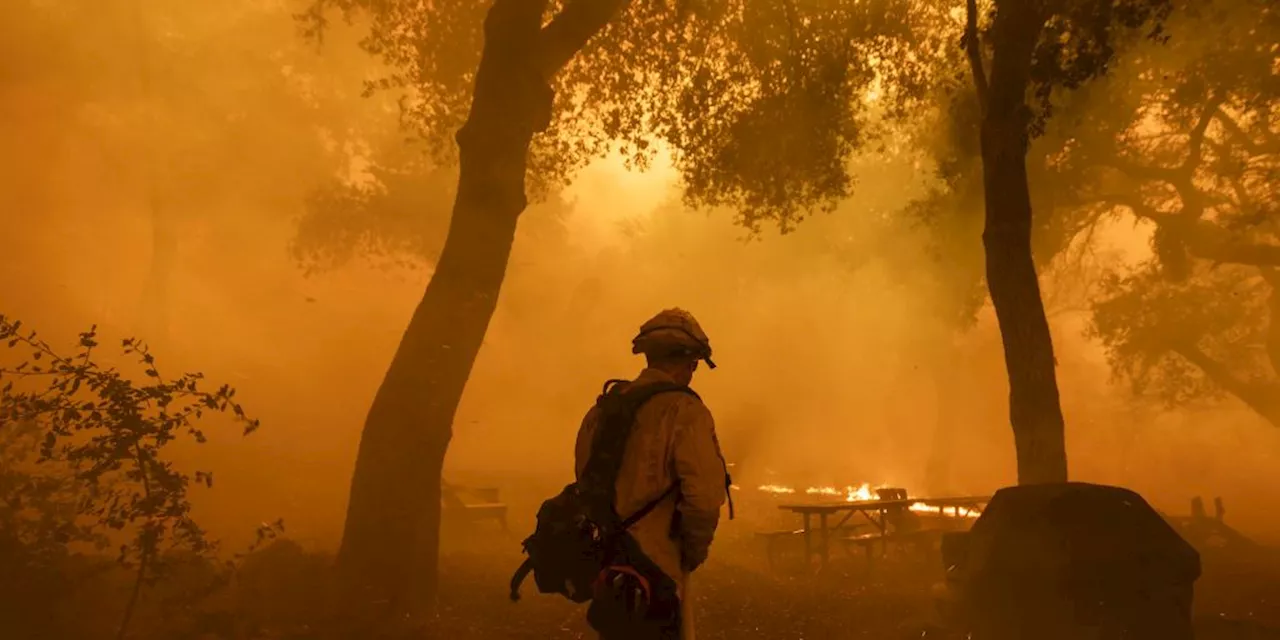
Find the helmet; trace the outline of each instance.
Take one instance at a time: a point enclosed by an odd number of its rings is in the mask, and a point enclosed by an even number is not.
[[[632,353],[638,354],[643,353],[684,353],[695,358],[703,360],[713,369],[717,366],[711,359],[712,351],[709,339],[696,320],[689,312],[678,308],[671,308],[660,312],[641,326],[639,332],[633,340]]]

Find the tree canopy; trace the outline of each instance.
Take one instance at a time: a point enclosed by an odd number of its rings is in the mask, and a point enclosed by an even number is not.
[[[750,230],[771,223],[786,231],[811,211],[829,211],[852,191],[849,160],[873,135],[877,119],[903,117],[927,100],[939,67],[958,54],[954,45],[959,25],[949,7],[906,0],[764,3],[718,0],[676,4],[637,2],[602,31],[552,82],[556,93],[552,127],[535,141],[530,166],[535,193],[564,184],[577,169],[610,149],[619,150],[637,167],[652,163],[660,147],[669,150],[682,177],[685,199],[689,205],[731,207]],[[334,9],[367,15],[372,25],[362,46],[396,71],[368,85],[370,91],[393,88],[408,90],[403,112],[437,164],[448,165],[455,153],[452,137],[466,117],[478,54],[485,6],[472,3],[369,2],[364,0],[319,0],[303,18],[313,34],[322,34]],[[563,3],[551,2],[547,12],[557,13]]]
[[[1197,4],[1174,24],[1171,34],[1181,45],[1168,53],[1147,51],[1137,55],[1094,95],[1093,112],[1111,114],[1111,118],[1096,117],[1097,133],[1079,142],[1070,161],[1081,174],[1080,208],[1102,215],[1128,214],[1151,230],[1151,255],[1133,267],[1115,269],[1106,280],[1094,309],[1093,332],[1107,345],[1115,372],[1141,392],[1151,392],[1175,405],[1232,393],[1274,424],[1280,424],[1280,406],[1273,400],[1279,387],[1274,286],[1280,254],[1275,201],[1280,165],[1280,69],[1276,43],[1280,37],[1280,13],[1268,2],[1240,0],[1231,3]]]

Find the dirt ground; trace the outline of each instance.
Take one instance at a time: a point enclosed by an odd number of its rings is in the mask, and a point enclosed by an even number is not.
[[[878,564],[870,575],[861,557],[852,558],[837,550],[827,571],[816,574],[802,572],[797,555],[784,556],[781,568],[772,572],[765,561],[762,545],[746,530],[731,530],[718,539],[711,561],[696,574],[693,588],[699,640],[796,639],[810,640],[872,638],[887,640],[954,637],[939,626],[932,593],[943,576],[940,558],[902,552]],[[510,573],[519,563],[519,534],[486,533],[455,537],[442,561],[442,597],[434,637],[487,639],[594,638],[583,621],[585,609],[558,597],[538,595],[531,581],[526,582],[523,600],[512,604],[505,595]],[[1203,557],[1204,572],[1196,591],[1197,636],[1201,640],[1280,640],[1280,563],[1274,553],[1264,558],[1233,558],[1208,553]]]

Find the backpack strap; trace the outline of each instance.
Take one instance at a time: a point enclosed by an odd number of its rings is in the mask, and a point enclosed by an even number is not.
[[[600,507],[603,512],[596,515],[601,518],[608,518],[607,522],[620,532],[646,515],[678,487],[673,485],[661,496],[628,518],[624,523],[614,508],[616,501],[616,485],[623,455],[635,422],[636,414],[652,398],[663,393],[678,392],[687,394],[700,399],[697,393],[687,386],[672,382],[659,382],[640,385],[623,383],[628,381],[611,380],[605,383],[603,392],[596,402],[600,412],[600,421],[584,471],[584,479],[588,478],[595,486],[591,488],[592,493],[599,492],[602,500],[607,497],[608,508]]]
[[[509,589],[509,597],[512,602],[516,602],[520,600],[520,588],[523,582],[534,567],[534,562],[532,558],[526,558],[513,575],[510,582]]]
[[[619,379],[609,379],[603,385],[600,397],[601,398],[609,393],[618,385],[626,383],[630,381]]]
[[[625,531],[642,519],[655,509],[661,502],[675,493],[678,487],[678,483],[674,483],[656,498],[643,506],[620,523],[619,527],[619,531]]]
[[[617,530],[618,534],[627,530],[650,513],[664,500],[674,494],[678,487],[677,483],[672,485],[659,496],[645,505],[621,522]],[[520,601],[520,588],[523,582],[534,569],[534,562],[532,558],[526,558],[514,573],[509,584],[509,599],[513,602]]]

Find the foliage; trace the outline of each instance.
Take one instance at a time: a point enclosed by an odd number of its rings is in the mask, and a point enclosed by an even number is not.
[[[1222,391],[1185,359],[1176,355],[1179,349],[1200,348],[1223,360],[1239,363],[1258,377],[1266,377],[1269,367],[1266,352],[1257,350],[1253,337],[1268,327],[1267,284],[1254,274],[1251,278],[1247,269],[1232,265],[1217,269],[1206,267],[1196,277],[1170,283],[1156,265],[1149,264],[1129,274],[1111,273],[1105,278],[1099,300],[1094,306],[1094,330],[1109,352],[1116,375],[1131,382],[1136,393],[1152,393],[1172,406],[1220,397]]]
[[[0,316],[0,337],[10,349],[27,351],[17,364],[0,369],[4,392],[0,396],[0,455],[5,464],[0,475],[0,537],[28,563],[52,567],[86,542],[100,550],[110,543],[119,543],[117,563],[136,569],[136,586],[120,629],[126,628],[142,584],[154,582],[170,568],[167,560],[210,555],[216,546],[192,517],[189,490],[192,483],[213,487],[213,472],[199,470],[189,474],[175,467],[164,452],[182,438],[198,444],[207,440],[199,422],[209,413],[230,413],[248,435],[260,426],[234,400],[235,390],[225,384],[212,392],[202,389],[202,375],[193,373],[165,379],[145,345],[128,338],[121,343],[124,354],[138,360],[147,381],[141,384],[94,359],[98,340],[94,328],[80,335],[78,352],[63,356],[17,321]]]
[[[943,5],[905,0],[765,3],[713,0],[674,6],[638,1],[589,44],[553,82],[557,97],[552,129],[535,140],[530,167],[536,194],[565,183],[579,166],[616,147],[636,166],[647,166],[662,147],[670,150],[684,180],[686,201],[693,206],[726,206],[739,212],[742,225],[756,231],[769,221],[787,231],[808,212],[828,210],[850,193],[849,158],[868,141],[872,121],[867,91],[878,90],[877,108],[882,116],[904,117],[925,100],[936,64],[954,53],[949,41],[956,26]],[[453,162],[453,135],[467,115],[485,4],[352,0],[317,0],[302,18],[308,34],[322,36],[334,11],[367,16],[371,26],[362,48],[384,60],[394,72],[368,86],[368,91],[408,89],[410,99],[403,103],[405,120],[420,133],[437,167]],[[548,15],[559,11],[565,3],[549,2]]]
[[[1273,268],[1280,264],[1280,241],[1276,227],[1277,179],[1280,173],[1280,76],[1274,45],[1280,35],[1280,12],[1269,3],[1252,0],[1210,3],[1191,2],[1169,34],[1180,47],[1168,55],[1144,51],[1109,84],[1107,95],[1095,95],[1095,110],[1114,115],[1097,136],[1080,139],[1072,159],[1081,182],[1076,207],[1110,217],[1123,212],[1150,225],[1153,257],[1111,278],[1105,297],[1095,306],[1093,332],[1107,344],[1115,372],[1141,390],[1154,390],[1171,403],[1215,398],[1225,391],[1240,397],[1273,422],[1280,423],[1280,414],[1254,401],[1256,393],[1271,394],[1280,387],[1274,348],[1276,325],[1271,314]]]
[[[1077,90],[1092,80],[1106,75],[1116,58],[1118,48],[1122,47],[1134,33],[1145,33],[1146,37],[1158,42],[1166,42],[1165,23],[1174,8],[1173,0],[1089,0],[1081,2],[1046,3],[1052,9],[1032,55],[1031,79],[1039,110],[1032,124],[1031,132],[1034,136],[1044,132],[1044,122],[1053,114],[1055,93],[1060,90]]]
[[[1059,207],[1059,203],[1072,195],[1076,180],[1064,158],[1069,158],[1076,139],[1097,124],[1087,120],[1097,116],[1078,94],[1088,94],[1119,56],[1144,36],[1159,42],[1172,4],[1164,0],[1138,0],[1131,2],[1042,3],[1041,8],[1049,16],[1031,54],[1030,91],[1035,99],[1026,109],[1030,150],[1027,159],[1028,180],[1035,212],[1032,233],[1033,254],[1038,270],[1054,269],[1077,238],[1097,221],[1092,212]],[[971,326],[986,297],[980,238],[983,226],[983,170],[979,145],[981,110],[965,61],[953,57],[935,71],[929,109],[918,116],[916,126],[898,129],[927,157],[937,181],[928,194],[907,204],[901,217],[905,224],[922,227],[927,235],[930,255],[938,283],[936,314],[950,325],[961,328]],[[990,59],[995,45],[990,16],[1000,4],[987,2],[977,47],[983,58]]]
[[[425,261],[432,264],[437,258],[447,230],[455,179],[453,172],[427,167],[419,156],[420,151],[414,147],[395,145],[372,158],[366,179],[358,181],[329,180],[307,195],[305,214],[300,218],[290,249],[293,256],[309,273],[339,268],[359,259],[397,266],[409,266]]]

